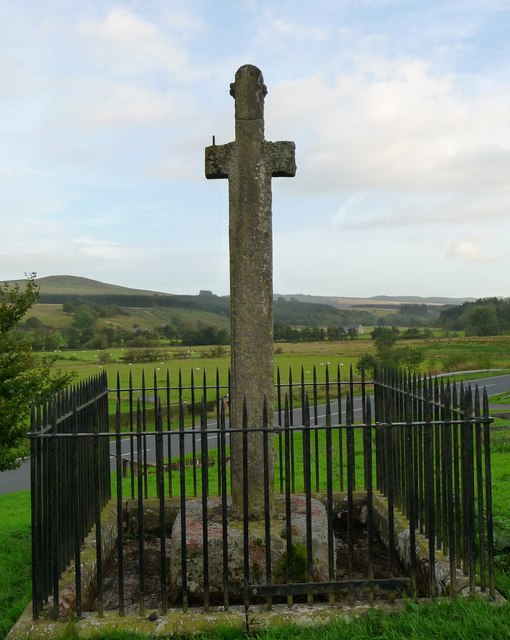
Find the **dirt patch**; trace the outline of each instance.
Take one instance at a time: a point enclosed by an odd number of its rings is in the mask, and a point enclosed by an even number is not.
[[[340,581],[349,580],[366,580],[370,579],[369,566],[369,547],[367,530],[362,526],[355,526],[353,533],[353,546],[351,572],[349,572],[349,553],[348,534],[346,529],[335,530],[335,538],[337,558],[336,567],[336,580]],[[377,580],[395,577],[403,577],[407,575],[404,568],[397,555],[393,554],[391,568],[388,549],[376,535],[372,544],[371,573],[373,579]],[[357,590],[353,592],[337,594],[336,600],[343,599],[365,602],[375,598],[379,599],[392,600],[402,594],[378,588],[368,590]]]
[[[161,599],[160,574],[160,542],[159,537],[151,536],[144,536],[144,594],[143,603],[146,610],[157,610]],[[138,539],[127,539],[123,546],[124,581],[124,600],[126,611],[131,612],[138,611],[140,606],[139,571],[139,556]],[[118,554],[116,553],[106,568],[103,587],[103,604],[104,610],[117,610],[119,606],[119,589]],[[166,548],[166,556],[169,557],[169,539],[167,539]],[[97,610],[98,602],[96,597],[93,610]],[[168,566],[167,568],[167,584],[168,582]]]

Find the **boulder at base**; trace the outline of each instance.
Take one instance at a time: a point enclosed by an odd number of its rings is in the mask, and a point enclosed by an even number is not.
[[[190,604],[202,604],[204,596],[204,542],[202,502],[199,498],[186,502],[186,516],[185,520],[188,600]],[[209,584],[209,594],[210,604],[224,604],[224,553],[221,497],[208,498],[207,521]],[[232,510],[230,498],[227,503],[227,554],[229,603],[243,603],[244,586],[243,521],[231,517]],[[311,499],[312,581],[321,582],[331,579],[328,573],[328,520],[325,506],[319,500]],[[307,582],[306,563],[306,502],[304,496],[292,495],[291,500],[291,554],[292,582]],[[271,581],[275,583],[286,583],[287,547],[285,513],[285,504],[283,496],[275,496],[273,506],[274,513],[271,523],[270,547],[272,572]],[[250,584],[266,584],[266,571],[265,528],[263,520],[250,520],[248,524],[249,538],[249,560]],[[172,603],[182,602],[182,575],[181,548],[182,517],[179,511],[172,530],[170,564],[170,592]]]

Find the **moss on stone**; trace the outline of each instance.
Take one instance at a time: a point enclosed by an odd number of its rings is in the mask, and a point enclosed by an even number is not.
[[[298,543],[291,545],[291,562],[290,566],[291,570],[291,578],[292,582],[307,582],[307,555],[305,546]],[[287,550],[285,550],[280,557],[277,562],[274,569],[274,579],[276,583],[285,583],[287,579]]]

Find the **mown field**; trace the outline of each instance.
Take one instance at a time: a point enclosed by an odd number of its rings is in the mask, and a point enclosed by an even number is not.
[[[130,371],[135,378],[144,370],[148,372],[159,371],[158,376],[166,375],[167,370],[172,378],[178,376],[179,369],[189,378],[193,369],[195,376],[202,375],[204,370],[214,375],[217,367],[221,375],[229,369],[229,347],[224,347],[225,355],[219,358],[210,356],[215,347],[184,347],[161,344],[156,350],[163,356],[152,362],[142,364],[126,360],[128,349],[113,348],[104,350],[60,351],[52,354],[58,367],[75,370],[80,380],[105,369],[112,382],[119,370],[122,383],[128,380]],[[499,337],[471,338],[460,337],[442,338],[438,337],[415,340],[399,340],[396,346],[417,348],[425,357],[420,369],[422,373],[437,373],[485,369],[510,369],[510,336]],[[342,377],[346,379],[350,367],[355,368],[359,358],[363,355],[374,351],[374,342],[367,338],[361,340],[300,343],[275,343],[275,370],[279,367],[282,374],[292,369],[293,377],[300,376],[302,366],[306,376],[312,377],[315,365],[318,378],[323,380],[327,364],[334,373],[340,367]],[[101,363],[108,358],[111,362]]]

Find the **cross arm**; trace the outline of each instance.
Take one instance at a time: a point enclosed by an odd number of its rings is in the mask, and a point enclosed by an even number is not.
[[[277,142],[266,142],[272,158],[272,177],[294,177],[296,173],[295,150],[295,143],[288,141],[281,141]]]
[[[234,143],[230,143],[222,145],[212,145],[205,148],[205,174],[207,179],[215,179],[228,178]]]

